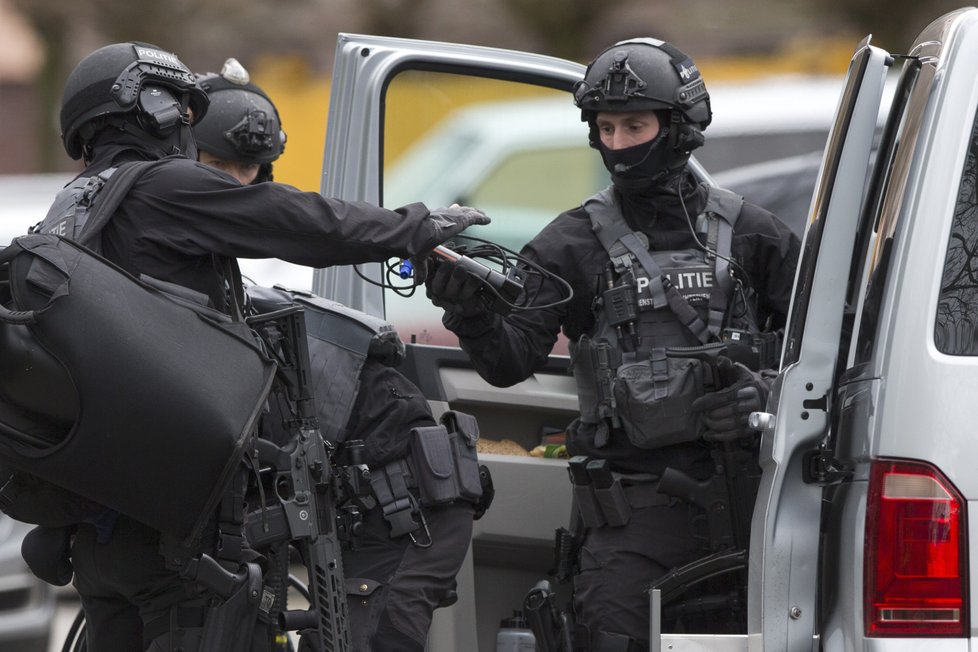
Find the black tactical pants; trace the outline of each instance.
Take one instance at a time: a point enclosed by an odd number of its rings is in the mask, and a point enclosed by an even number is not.
[[[201,597],[194,587],[166,568],[159,552],[159,534],[150,528],[124,516],[119,516],[111,535],[106,542],[97,542],[95,526],[87,524],[79,525],[72,548],[72,562],[74,569],[74,585],[79,593],[86,620],[87,652],[141,651],[147,649],[149,640],[144,641],[144,623],[154,621],[168,612],[170,607],[182,603],[199,602]],[[184,621],[189,625],[200,618],[191,616],[188,609]]]
[[[365,515],[363,533],[356,551],[343,551],[344,570],[348,591],[348,603],[354,652],[423,652],[433,612],[454,587],[456,576],[467,552],[472,532],[473,509],[470,503],[460,502],[448,506],[423,508],[432,545],[421,547],[412,543],[409,535],[391,539],[380,509],[372,509]],[[420,545],[427,543],[425,533],[418,532],[414,535]]]
[[[580,573],[574,579],[574,610],[577,625],[586,631],[588,650],[601,650],[597,643],[601,632],[631,637],[644,649],[648,649],[650,624],[648,584],[672,569],[700,558],[708,552],[702,536],[694,536],[690,507],[685,502],[632,509],[629,522],[625,526],[587,529],[580,552]],[[663,623],[663,632],[673,624]]]
[[[196,584],[183,580],[177,573],[166,568],[159,550],[159,534],[150,528],[125,516],[119,516],[109,539],[100,543],[93,525],[82,524],[78,528],[72,548],[73,582],[79,594],[85,615],[87,652],[176,652],[206,652],[199,645],[209,604],[208,598]],[[265,652],[271,649],[267,631],[261,623],[250,623],[254,630],[250,652]]]

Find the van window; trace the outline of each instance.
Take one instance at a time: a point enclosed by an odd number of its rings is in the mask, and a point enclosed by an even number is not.
[[[978,249],[978,194],[976,190],[976,176],[978,172],[978,158],[975,153],[978,148],[978,119],[969,138],[970,143],[963,170],[955,207],[944,267],[935,325],[935,345],[941,352],[952,355],[978,355]]]
[[[478,207],[492,217],[492,224],[471,229],[471,234],[517,251],[560,213],[573,207],[608,184],[608,176],[597,154],[587,146],[587,127],[568,92],[523,83],[425,70],[406,70],[393,78],[386,91],[384,110],[384,154],[382,176],[382,202],[389,209],[420,200],[432,209],[456,203]],[[406,342],[457,347],[457,338],[441,326],[442,311],[431,304],[420,286],[410,298],[385,290],[385,315]],[[553,353],[564,354],[567,346],[563,339]],[[455,244],[466,244],[462,237]]]

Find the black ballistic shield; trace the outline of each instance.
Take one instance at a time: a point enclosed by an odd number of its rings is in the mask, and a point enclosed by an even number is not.
[[[182,540],[193,541],[216,505],[269,393],[275,366],[256,345],[247,328],[214,311],[174,300],[78,245],[53,235],[31,235],[18,238],[0,254],[0,279],[5,276],[0,321],[0,456],[20,469],[118,511]]]

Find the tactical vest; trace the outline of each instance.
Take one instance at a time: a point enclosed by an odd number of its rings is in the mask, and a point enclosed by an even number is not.
[[[697,439],[700,428],[690,406],[704,391],[708,371],[695,353],[723,346],[724,330],[731,326],[729,316],[735,285],[730,266],[732,232],[744,200],[731,192],[710,186],[704,211],[696,218],[696,231],[706,247],[677,251],[650,251],[647,236],[628,227],[609,187],[584,202],[594,232],[610,258],[593,309],[595,324],[593,335],[584,335],[571,345],[572,366],[577,385],[581,409],[580,423],[594,427],[596,447],[607,445],[609,428],[622,430],[634,446],[648,450]],[[757,332],[756,324],[739,323],[737,331]]]
[[[117,207],[119,203],[139,177],[150,167],[166,159],[150,161],[127,162],[117,167],[112,167],[90,177],[78,177],[58,193],[44,219],[30,229],[30,233],[52,234],[70,239],[97,253],[101,253],[101,244],[98,235]]]
[[[360,373],[367,358],[373,358],[388,366],[397,366],[404,357],[404,345],[393,326],[386,321],[310,293],[275,287],[248,286],[246,296],[255,312],[264,313],[296,305],[303,307],[309,349],[311,377],[321,432],[326,440],[337,443],[349,419],[357,395]]]
[[[476,519],[490,506],[492,495],[483,491],[491,485],[489,470],[478,464],[477,447],[479,432],[475,417],[450,410],[442,416],[440,425],[413,428],[407,432],[382,432],[377,436],[404,437],[411,441],[408,456],[372,468],[369,481],[378,507],[389,526],[392,539],[407,535],[417,544],[429,536],[420,508],[464,500],[476,504]],[[395,368],[404,358],[405,348],[394,327],[386,321],[310,293],[284,289],[253,286],[246,289],[246,295],[254,312],[265,313],[297,305],[303,308],[310,359],[310,374],[321,432],[327,441],[340,444],[357,397],[361,372],[368,358]],[[261,435],[275,440],[277,424],[268,423]]]

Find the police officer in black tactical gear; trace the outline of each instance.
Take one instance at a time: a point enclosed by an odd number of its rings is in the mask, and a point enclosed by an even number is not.
[[[442,263],[427,280],[428,297],[445,309],[443,323],[456,334],[480,374],[493,385],[507,386],[523,380],[544,364],[562,329],[571,341],[571,362],[580,401],[580,415],[566,430],[577,517],[573,602],[576,646],[595,651],[649,649],[649,584],[667,573],[716,551],[702,507],[677,497],[675,488],[658,484],[661,478],[683,477],[687,488],[716,476],[716,449],[756,451],[757,434],[748,425],[748,414],[765,406],[771,374],[762,373],[778,364],[777,332],[785,325],[800,241],[775,216],[729,192],[695,183],[687,164],[691,152],[702,144],[712,117],[709,95],[695,63],[673,45],[651,38],[635,38],[608,47],[591,62],[573,95],[589,128],[589,140],[611,175],[612,186],[557,217],[523,248],[522,255],[570,282],[575,294],[570,304],[501,316],[490,312],[480,284],[462,270]],[[690,614],[664,611],[663,630],[700,627]],[[543,306],[557,299],[547,286],[536,288],[530,276],[525,291]],[[704,615],[704,623],[724,622],[724,613]]]
[[[298,264],[316,267],[417,256],[471,225],[489,221],[481,212],[463,207],[431,211],[419,203],[391,211],[360,202],[344,202],[277,183],[242,186],[235,178],[196,161],[197,151],[190,124],[208,112],[208,96],[195,77],[174,54],[146,43],[119,43],[100,48],[82,60],[66,80],[60,116],[64,146],[72,159],[84,158],[86,170],[58,196],[47,218],[34,231],[78,237],[90,198],[104,182],[104,193],[112,186],[112,175],[134,161],[149,161],[100,232],[94,245],[105,257],[133,275],[181,287],[215,309],[232,315],[241,311],[243,291],[236,259],[276,257]],[[160,533],[132,518],[80,500],[75,506],[56,506],[65,517],[59,524],[44,516],[43,541],[59,540],[51,532],[57,524],[74,531],[70,556],[86,619],[88,652],[113,652],[119,650],[196,650],[196,635],[213,598],[164,564]],[[30,518],[10,502],[4,504],[25,520]],[[262,649],[260,640],[253,640],[254,649]],[[134,433],[109,433],[120,438]]]
[[[343,560],[353,652],[424,652],[434,609],[456,602],[455,579],[469,547],[474,517],[481,517],[491,500],[491,492],[482,492],[481,474],[489,473],[476,462],[477,425],[471,416],[451,411],[436,422],[422,392],[395,368],[405,351],[393,328],[381,320],[305,293],[276,288],[248,287],[248,296],[257,312],[268,312],[286,307],[296,300],[314,317],[309,342],[317,406],[325,438],[337,444],[345,456],[356,449],[356,460],[370,470],[368,490],[338,507],[346,514],[354,507],[362,518],[353,540],[344,545]],[[456,462],[455,470],[431,467],[429,461],[451,449]],[[467,485],[466,476],[472,484],[467,489],[436,497],[430,484],[446,481],[462,489]],[[357,331],[372,330],[373,340],[364,350],[353,350],[364,339],[348,337],[352,323]],[[266,419],[263,435],[275,439],[275,415]],[[468,453],[457,457],[455,450]]]
[[[197,80],[208,95],[210,102],[206,116],[195,123],[193,129],[199,152],[198,158],[201,162],[225,171],[244,185],[273,180],[272,166],[285,149],[286,135],[276,107],[262,89],[250,81],[250,74],[235,58],[226,61],[220,73],[206,73]]]
[[[311,335],[309,344],[317,376],[314,382],[324,436],[333,443],[362,442],[360,459],[370,469],[371,495],[357,508],[363,508],[363,521],[354,542],[343,550],[343,561],[354,652],[423,652],[434,609],[454,600],[455,577],[468,550],[476,501],[460,498],[423,506],[416,478],[427,470],[415,462],[416,432],[442,434],[421,391],[393,366],[400,357],[364,351],[360,359],[350,353],[351,339],[328,331],[342,329],[339,321],[334,329],[326,328]],[[276,107],[237,61],[229,58],[220,74],[206,73],[198,80],[212,100],[207,115],[193,126],[203,162],[223,170],[245,185],[270,180],[273,164],[284,148],[285,136]],[[255,310],[266,313],[292,304],[292,294],[280,288],[248,287],[247,296]],[[351,309],[318,301],[318,305],[341,313],[345,319],[364,323],[365,328],[378,320]],[[347,374],[336,377],[348,364],[355,365]],[[315,311],[318,306],[307,304],[304,309]],[[390,340],[394,335],[393,329],[384,333]],[[340,413],[349,419],[339,425]]]

